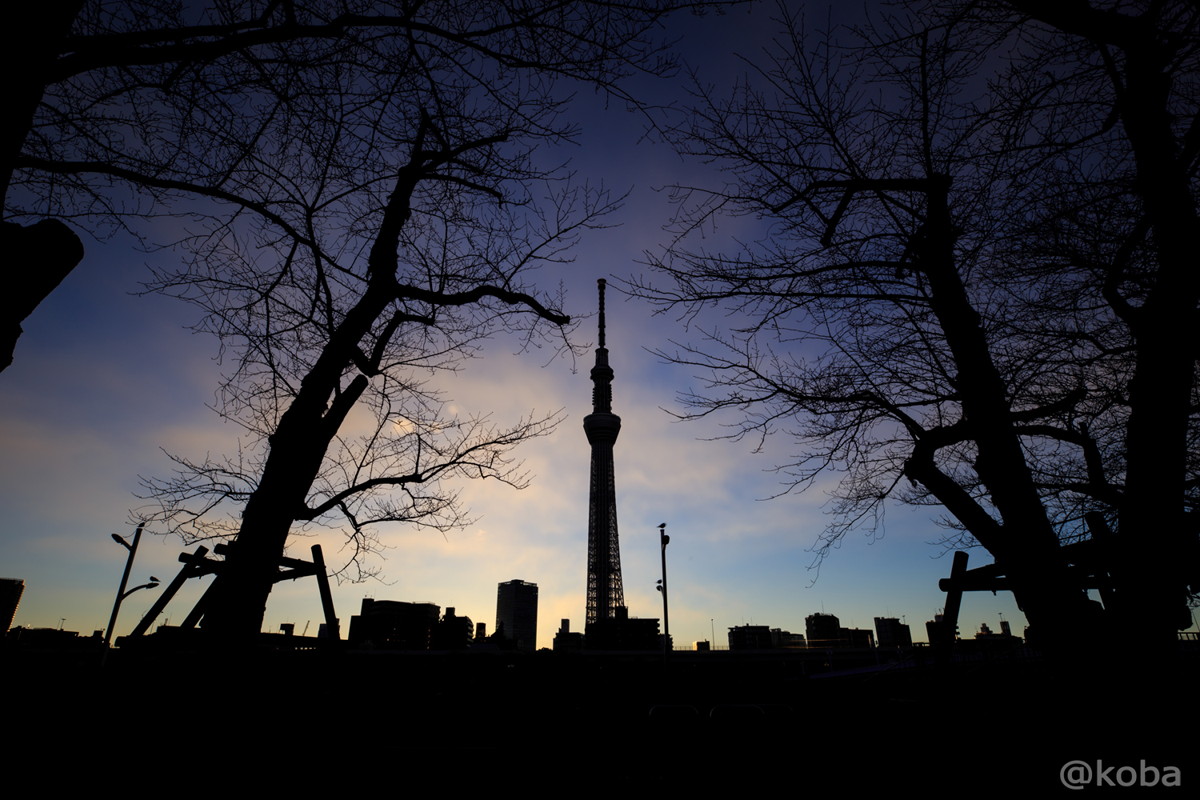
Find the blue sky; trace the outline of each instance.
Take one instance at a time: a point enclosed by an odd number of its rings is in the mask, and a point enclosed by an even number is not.
[[[127,239],[88,243],[86,260],[26,322],[13,365],[0,376],[0,575],[27,581],[16,624],[91,632],[105,625],[125,555],[108,533],[131,534],[139,476],[163,475],[171,468],[163,449],[199,458],[236,447],[238,431],[209,411],[220,371],[215,341],[185,330],[196,311],[162,296],[134,296],[151,266],[172,254],[137,252]],[[888,506],[883,536],[852,534],[814,572],[812,548],[828,521],[826,486],[766,501],[781,488],[771,467],[790,456],[788,440],[776,435],[756,454],[747,443],[711,441],[731,419],[678,423],[663,409],[678,409],[677,395],[702,385],[688,369],[661,363],[649,350],[696,337],[679,322],[608,289],[608,345],[614,373],[614,410],[624,422],[615,452],[619,526],[626,602],[634,616],[661,616],[657,524],[668,523],[672,634],[679,645],[715,636],[721,646],[729,626],[754,623],[803,632],[805,616],[820,611],[836,614],[844,625],[871,629],[874,616],[904,617],[918,640],[945,600],[936,583],[949,572],[930,510]],[[496,584],[516,578],[540,585],[539,645],[548,646],[562,617],[580,630],[585,607],[588,451],[581,420],[590,410],[590,352],[576,363],[541,352],[517,353],[518,342],[495,340],[461,372],[442,381],[448,409],[458,414],[489,413],[497,423],[514,422],[531,411],[566,413],[558,430],[515,451],[531,475],[531,487],[519,492],[493,481],[457,484],[477,521],[447,535],[397,525],[381,530],[380,580],[336,585],[333,600],[345,626],[364,598],[433,602],[494,627]],[[575,110],[583,128],[579,145],[568,153],[580,176],[630,195],[614,229],[593,232],[581,242],[574,263],[541,270],[536,280],[545,287],[565,285],[570,315],[594,313],[596,278],[618,279],[642,271],[643,253],[660,249],[671,208],[661,187],[677,182],[713,185],[724,177],[644,137],[644,119],[581,93]],[[714,82],[728,81],[741,68],[731,53],[754,54],[773,28],[766,8],[680,22],[681,47]],[[265,630],[288,621],[314,632],[322,612],[312,580],[278,585],[267,608]],[[1008,595],[972,594],[964,599],[960,627],[965,635],[1004,616],[1019,634],[1026,622]],[[132,580],[173,577],[184,546],[176,538],[145,537]],[[306,556],[309,543],[321,541],[330,564],[338,565],[343,542],[336,533],[296,538],[290,553]],[[154,597],[142,591],[126,602],[118,633],[129,630]],[[166,612],[172,623],[181,620],[201,589],[191,585]],[[657,102],[680,96],[681,82],[663,81],[643,88]],[[714,242],[745,233],[752,222],[728,220]],[[595,341],[594,319],[579,329],[580,341]],[[985,552],[973,551],[972,565],[991,562]],[[716,314],[706,324],[729,324]]]

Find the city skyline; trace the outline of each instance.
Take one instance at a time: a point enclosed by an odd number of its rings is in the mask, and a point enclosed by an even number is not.
[[[702,385],[685,368],[664,366],[647,349],[669,349],[701,328],[736,326],[718,315],[691,322],[660,315],[619,295],[620,279],[642,272],[643,252],[661,250],[672,208],[665,185],[718,183],[724,177],[644,136],[646,119],[582,92],[572,108],[581,126],[580,145],[569,152],[580,175],[630,194],[614,229],[588,232],[572,262],[542,271],[538,284],[565,288],[566,312],[582,320],[575,343],[590,342],[596,279],[610,280],[610,305],[620,309],[622,327],[609,332],[609,347],[620,372],[613,391],[623,426],[616,481],[621,511],[625,602],[633,616],[656,616],[662,607],[653,587],[659,571],[657,524],[670,525],[671,633],[679,645],[710,638],[711,631],[754,622],[800,631],[806,615],[829,608],[849,627],[868,628],[874,616],[902,617],[918,632],[945,602],[936,582],[949,574],[950,559],[939,558],[937,510],[888,505],[882,538],[855,532],[825,560],[814,584],[812,547],[827,521],[829,483],[819,483],[807,493],[764,501],[782,489],[771,468],[792,454],[785,435],[770,436],[756,453],[752,442],[701,441],[728,433],[719,417],[692,424],[675,423],[668,412],[680,408],[677,397]],[[104,627],[126,553],[108,535],[131,533],[139,476],[163,475],[172,467],[159,448],[194,456],[235,452],[239,430],[209,412],[221,370],[215,342],[181,327],[196,321],[191,309],[159,296],[134,297],[150,266],[181,257],[174,250],[145,252],[120,235],[104,243],[88,239],[85,261],[25,323],[12,366],[0,376],[2,428],[0,574],[25,581],[25,593],[14,624],[92,631]],[[334,586],[335,604],[344,628],[364,596],[451,606],[475,620],[489,620],[495,585],[517,573],[541,587],[538,647],[548,647],[561,617],[581,631],[584,622],[588,463],[579,428],[589,405],[588,356],[551,358],[544,350],[514,356],[523,343],[496,339],[460,373],[438,376],[449,409],[512,423],[531,411],[565,409],[565,419],[551,436],[524,444],[513,454],[527,463],[533,485],[522,493],[497,483],[465,482],[457,487],[478,521],[448,536],[396,525],[380,531],[384,553],[368,562],[385,582]],[[678,23],[682,52],[703,63],[706,77],[727,82],[743,69],[732,53],[753,54],[775,31],[767,13],[740,11]],[[314,632],[322,615],[314,582],[278,584],[268,605],[265,630],[287,621]],[[1018,633],[1025,624],[1010,594],[965,596],[960,627],[966,632],[1003,614]],[[146,536],[131,580],[175,575],[181,542]],[[313,538],[295,537],[292,553],[321,542],[331,566],[346,563],[339,535],[312,531]],[[154,596],[141,591],[126,601],[116,635],[127,633]],[[682,95],[678,82],[661,81],[643,87],[649,102],[677,101]],[[728,241],[756,228],[754,219],[725,219],[712,241]],[[167,609],[166,618],[180,621],[200,590],[193,585]],[[166,218],[151,225],[150,241],[170,240],[178,222]],[[973,567],[991,559],[973,550]]]

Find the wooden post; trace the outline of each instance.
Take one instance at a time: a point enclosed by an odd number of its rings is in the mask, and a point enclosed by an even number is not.
[[[185,556],[184,565],[179,572],[132,631],[130,636],[142,636],[149,628],[188,578],[192,577],[197,567],[204,561],[204,557],[208,551],[206,547],[200,546],[195,553]]]
[[[318,585],[326,622],[326,631],[329,638],[334,641],[340,641],[340,635],[339,624],[335,612],[322,550],[319,544],[313,544],[311,550],[315,575]]]

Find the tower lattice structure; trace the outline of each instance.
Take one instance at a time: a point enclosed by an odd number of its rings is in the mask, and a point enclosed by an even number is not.
[[[612,382],[614,374],[608,362],[608,351],[605,346],[604,278],[598,281],[599,293],[599,337],[595,365],[591,371],[593,386],[593,412],[583,419],[584,430],[591,447],[591,462],[588,537],[588,586],[586,622],[590,624],[615,617],[615,609],[624,605],[617,524],[613,448],[621,427],[621,419],[612,412]]]

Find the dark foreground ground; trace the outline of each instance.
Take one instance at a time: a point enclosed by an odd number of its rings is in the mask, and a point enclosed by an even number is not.
[[[1081,762],[1095,773],[1078,796],[1193,796],[1200,781],[1196,655],[1188,653],[1170,665],[1098,663],[1071,666],[1034,660],[975,662],[824,676],[799,659],[722,653],[677,655],[666,672],[659,656],[614,656],[265,653],[242,657],[116,652],[102,670],[93,658],[0,653],[5,699],[4,761],[10,786],[78,789],[143,794],[309,795],[336,791],[341,796],[492,792],[540,796],[671,793],[876,797],[1006,797],[1066,792],[1059,777],[1067,762]],[[1180,786],[1162,786],[1171,769],[1177,769]]]

